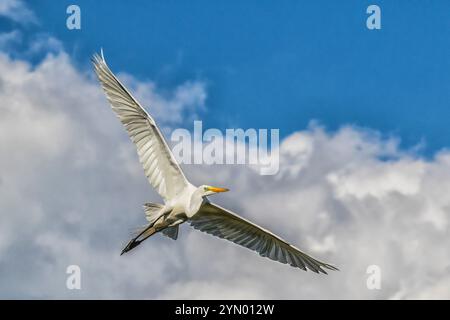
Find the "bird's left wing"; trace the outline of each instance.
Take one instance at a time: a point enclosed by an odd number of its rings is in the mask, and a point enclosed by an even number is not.
[[[309,269],[317,273],[328,273],[323,269],[337,270],[337,268],[329,264],[319,261],[304,253],[284,240],[274,234],[226,209],[223,208],[210,202],[205,202],[199,210],[189,221],[191,225],[196,229],[233,242],[257,252],[262,256],[305,270]]]
[[[154,120],[143,108],[139,103],[122,84],[111,71],[107,65],[103,55],[94,55],[93,60],[95,71],[114,112],[125,127],[131,139],[136,146],[140,161],[143,167],[148,180],[157,192],[166,200],[173,198],[176,194],[180,193],[188,183],[181,169],[176,161],[163,136]]]

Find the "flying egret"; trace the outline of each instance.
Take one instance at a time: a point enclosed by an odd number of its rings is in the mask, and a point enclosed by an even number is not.
[[[309,269],[317,273],[327,273],[324,269],[337,270],[334,266],[317,260],[306,254],[276,235],[265,229],[236,214],[209,201],[207,196],[228,191],[228,189],[204,185],[196,187],[189,182],[175,159],[155,121],[110,70],[101,51],[101,55],[95,54],[92,59],[95,71],[112,108],[121,122],[125,127],[131,139],[136,146],[138,155],[148,181],[164,200],[164,204],[146,203],[144,209],[148,223],[128,243],[121,254],[126,253],[154,234],[161,231],[164,235],[177,240],[179,224],[187,222],[196,229],[233,242],[257,252],[262,256],[305,270]]]

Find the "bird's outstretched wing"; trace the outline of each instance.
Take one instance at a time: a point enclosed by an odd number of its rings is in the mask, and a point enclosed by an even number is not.
[[[110,103],[112,108],[126,129],[131,139],[137,147],[139,158],[149,182],[160,195],[166,200],[171,199],[182,190],[188,183],[181,169],[176,161],[153,118],[147,113],[139,103],[114,75],[106,64],[103,54],[99,55],[95,54],[93,60],[95,71]]]
[[[262,256],[306,270],[309,269],[317,273],[328,273],[323,269],[338,270],[336,267],[319,261],[304,253],[281,238],[232,212],[210,202],[206,202],[194,216],[189,221],[191,225],[196,229],[233,242],[257,252]]]

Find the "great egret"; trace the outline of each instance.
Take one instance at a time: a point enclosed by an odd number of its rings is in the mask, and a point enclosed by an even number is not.
[[[113,110],[126,129],[131,139],[136,146],[140,161],[143,166],[147,179],[164,200],[164,204],[149,203],[144,205],[144,209],[148,224],[138,232],[136,236],[132,238],[123,250],[121,254],[125,253],[137,246],[150,236],[160,231],[165,235],[176,240],[178,235],[178,228],[181,223],[187,222],[196,229],[230,241],[258,252],[261,256],[305,270],[309,269],[317,273],[327,273],[324,269],[337,270],[334,266],[317,260],[306,254],[284,240],[267,230],[230,211],[210,202],[207,196],[218,193],[228,191],[228,189],[204,185],[196,187],[189,182],[175,159],[154,120],[109,69],[101,51],[101,56],[94,54],[93,61],[95,71]]]

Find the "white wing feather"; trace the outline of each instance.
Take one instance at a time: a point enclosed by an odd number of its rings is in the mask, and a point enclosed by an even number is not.
[[[111,71],[107,65],[102,52],[101,56],[94,55],[93,60],[95,71],[113,110],[116,114],[121,122],[125,127],[131,139],[136,146],[140,161],[144,169],[147,179],[156,191],[162,196],[165,201],[174,197],[182,191],[188,183],[181,169],[176,161],[153,118],[147,113],[139,103],[122,84]]]
[[[207,201],[200,209],[198,213],[189,220],[190,224],[196,229],[233,242],[257,252],[262,256],[305,270],[309,269],[317,273],[327,273],[324,269],[337,270],[334,266],[319,261],[304,253],[284,240],[274,234],[226,209]]]

